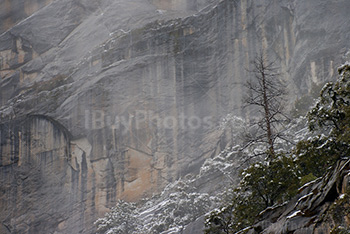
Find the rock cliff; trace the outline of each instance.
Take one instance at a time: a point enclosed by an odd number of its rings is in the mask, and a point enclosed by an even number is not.
[[[348,56],[350,34],[347,29],[350,24],[347,10],[350,6],[347,0],[274,1],[232,0],[215,1],[177,0],[128,1],[46,0],[0,0],[0,109],[1,127],[0,165],[1,197],[1,233],[92,233],[94,220],[114,205],[117,199],[136,200],[160,191],[168,183],[188,173],[197,173],[202,162],[232,142],[230,134],[224,134],[218,127],[221,118],[230,112],[242,117],[255,115],[241,110],[244,80],[248,79],[247,68],[257,52],[263,49],[281,66],[282,78],[290,90],[290,102],[294,102],[296,96],[310,91],[314,83],[321,83],[333,77],[334,68]]]
[[[333,172],[330,172],[323,178],[309,183],[302,187],[298,196],[287,204],[265,210],[261,215],[261,221],[248,230],[244,230],[248,233],[293,233],[297,234],[328,233],[346,233],[341,231],[348,230],[350,216],[349,199],[349,181],[350,160],[340,160]]]

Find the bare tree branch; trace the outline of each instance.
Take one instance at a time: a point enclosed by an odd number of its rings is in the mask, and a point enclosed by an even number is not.
[[[258,134],[250,141],[253,142],[258,142],[262,141],[268,144],[269,150],[272,158],[275,157],[275,151],[274,146],[276,139],[280,137],[279,130],[281,125],[288,119],[284,113],[285,99],[287,92],[286,87],[280,79],[281,74],[278,71],[278,67],[276,67],[274,62],[268,60],[261,51],[252,63],[253,70],[249,71],[253,74],[251,80],[247,81],[244,86],[247,90],[247,95],[243,98],[244,107],[254,107],[258,109],[258,113],[260,116],[260,120],[254,124],[264,133]]]

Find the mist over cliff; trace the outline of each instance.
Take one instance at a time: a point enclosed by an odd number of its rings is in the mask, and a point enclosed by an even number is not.
[[[174,0],[101,0],[97,1],[79,0],[0,0],[0,181],[1,233],[92,233],[94,221],[115,205],[118,199],[136,201],[160,192],[169,183],[189,174],[198,174],[204,161],[216,155],[235,141],[231,134],[219,127],[221,120],[229,114],[247,118],[256,114],[242,109],[243,83],[249,78],[248,69],[257,52],[264,50],[280,67],[283,81],[289,89],[289,104],[293,103],[297,97],[311,92],[313,85],[332,80],[337,66],[349,58],[350,40],[348,11],[350,2],[346,0],[281,0],[224,0],[220,1]]]

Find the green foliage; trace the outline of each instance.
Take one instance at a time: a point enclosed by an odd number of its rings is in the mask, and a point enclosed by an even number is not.
[[[300,185],[305,185],[305,184],[315,180],[317,179],[317,177],[311,173],[308,174],[303,176],[302,176],[300,180]]]
[[[331,133],[329,134],[339,136],[346,134],[343,136],[347,136],[347,140],[349,140],[349,133],[345,130],[349,130],[350,114],[350,65],[346,65],[339,70],[341,77],[335,84],[331,82],[326,84],[322,90],[320,95],[320,99],[314,108],[310,111],[308,115],[309,121],[309,128],[313,131],[320,128],[323,129],[330,129]]]
[[[315,137],[315,138],[299,142],[296,147],[297,163],[299,166],[302,175],[306,175],[311,174],[317,177],[321,177],[327,170],[332,168],[335,164],[339,158],[340,152],[343,148],[341,145],[336,142],[330,140],[326,138],[323,138],[320,136]]]
[[[315,107],[308,113],[309,125],[309,129],[312,131],[319,131],[323,132],[314,138],[299,142],[296,148],[296,154],[298,157],[298,162],[304,175],[311,173],[317,177],[322,176],[328,168],[334,166],[338,159],[342,157],[346,157],[350,155],[350,66],[345,64],[339,71],[341,76],[336,83],[327,83],[321,91],[320,98]]]
[[[251,197],[239,192],[241,191],[236,191],[233,195],[231,203],[229,205],[223,206],[211,212],[207,217],[205,224],[206,227],[205,232],[207,234],[224,234],[233,233],[238,231],[252,224],[253,224],[262,208],[258,201]]]
[[[238,231],[254,223],[259,213],[266,208],[283,202],[289,199],[296,194],[297,188],[299,187],[298,170],[295,164],[291,158],[284,155],[276,155],[279,156],[268,163],[258,163],[249,167],[242,172],[242,179],[240,185],[235,191],[233,195],[232,201],[230,204],[212,212],[209,216],[206,223],[206,233],[229,233]]]
[[[208,217],[206,223],[206,233],[232,233],[242,229],[254,223],[259,213],[266,208],[288,200],[297,193],[298,187],[304,184],[324,175],[327,170],[333,167],[340,158],[345,157],[349,157],[350,153],[350,65],[345,65],[339,69],[340,79],[334,83],[327,83],[322,90],[320,96],[319,100],[313,109],[308,112],[309,129],[318,135],[307,140],[300,141],[297,145],[292,154],[286,155],[278,155],[267,162],[254,164],[242,172],[242,178],[239,189],[237,188],[230,204],[214,211]],[[339,201],[330,208],[334,211],[333,220],[338,219],[350,214],[349,207],[349,203],[346,204],[346,209],[344,209],[344,204],[337,204],[344,201]],[[306,97],[297,104],[304,108],[311,103],[311,98]],[[349,233],[349,230],[337,227],[332,230],[332,233]]]
[[[250,191],[253,198],[259,201],[260,207],[264,209],[268,207],[284,201],[295,195],[295,191],[296,187],[294,185],[298,184],[298,172],[297,168],[295,164],[291,158],[284,155],[278,155],[280,156],[276,159],[271,160],[268,164],[262,163],[258,163],[248,168],[242,173],[243,177],[241,184],[241,188],[245,191]]]

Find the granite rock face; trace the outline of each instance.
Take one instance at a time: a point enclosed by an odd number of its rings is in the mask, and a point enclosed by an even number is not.
[[[349,225],[349,207],[350,203],[349,184],[350,160],[340,160],[335,169],[320,180],[311,182],[300,189],[300,193],[291,201],[287,204],[265,210],[261,215],[261,221],[248,230],[247,233],[293,233],[297,234],[328,233],[333,233],[337,230],[345,230]]]
[[[87,172],[82,172],[83,168],[76,170],[69,166],[70,149],[69,145],[70,137],[68,132],[60,124],[49,118],[42,116],[31,116],[24,119],[19,119],[10,123],[4,123],[0,125],[1,133],[1,194],[0,199],[2,224],[0,227],[0,233],[43,233],[42,230],[49,230],[63,224],[68,217],[65,213],[71,217],[69,224],[72,228],[79,223],[80,216],[73,213],[73,205],[83,211],[83,204],[80,202],[84,195],[76,188],[80,187],[81,177],[78,177]]]
[[[0,159],[1,187],[1,217],[3,233],[93,233],[93,221],[114,205],[117,199],[136,200],[160,191],[169,182],[189,173],[196,173],[205,159],[212,156],[231,143],[230,135],[218,130],[219,121],[230,112],[242,117],[255,115],[242,110],[243,83],[248,77],[246,69],[258,51],[265,50],[281,67],[282,76],[290,90],[290,102],[294,102],[296,96],[311,91],[312,84],[332,79],[335,67],[347,59],[350,39],[348,10],[350,2],[346,0],[275,1],[229,0],[219,1],[173,0],[89,1],[85,0],[29,1],[18,0],[14,1],[0,0],[0,89],[1,151]]]

